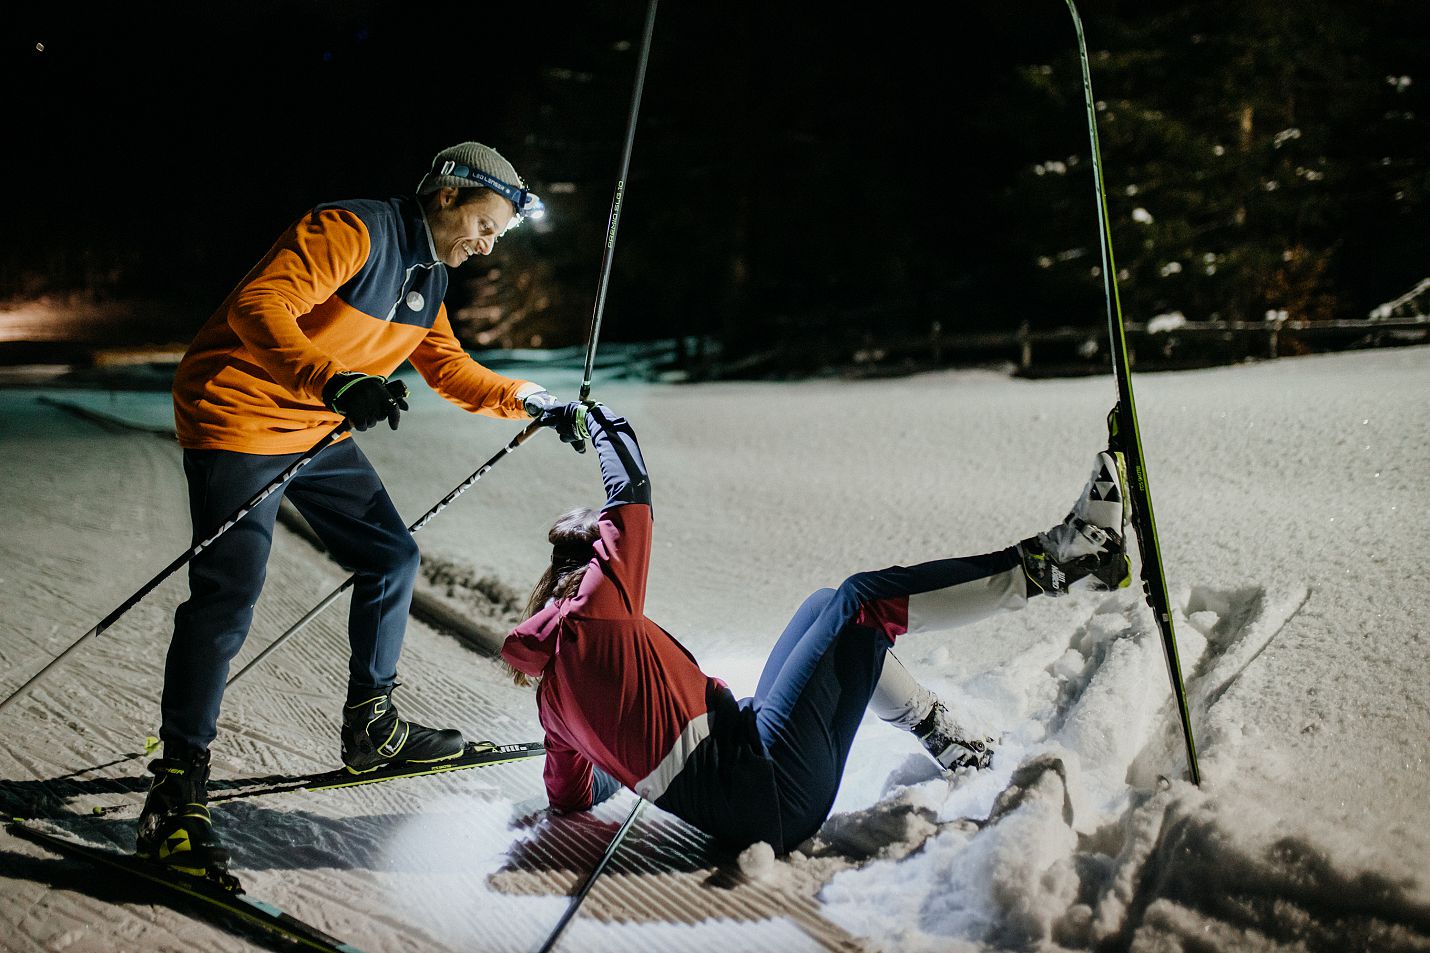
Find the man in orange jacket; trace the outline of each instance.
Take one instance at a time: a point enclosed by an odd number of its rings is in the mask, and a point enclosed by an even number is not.
[[[204,325],[178,367],[173,391],[176,423],[184,457],[195,543],[344,419],[361,432],[383,421],[397,429],[406,390],[386,378],[407,360],[441,396],[471,412],[506,418],[537,416],[558,402],[538,384],[504,377],[473,361],[455,338],[443,301],[449,269],[490,252],[501,234],[542,208],[508,161],[488,146],[468,141],[440,152],[413,196],[322,204],[291,225]],[[339,562],[356,573],[349,620],[351,659],[341,735],[341,756],[349,771],[360,774],[390,762],[431,762],[457,757],[465,745],[460,731],[428,728],[401,718],[390,700],[420,553],[375,470],[353,440],[339,439],[322,451],[283,490]],[[213,829],[206,805],[209,756],[228,668],[246,636],[262,584],[281,492],[274,493],[190,562],[190,598],[178,608],[166,665],[162,710],[163,757],[149,765],[155,776],[139,823],[138,852],[143,856],[199,875],[225,867],[227,855]]]

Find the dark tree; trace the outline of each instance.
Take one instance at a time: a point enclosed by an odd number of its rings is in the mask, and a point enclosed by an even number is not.
[[[1364,316],[1374,304],[1406,289],[1425,269],[1412,249],[1426,245],[1427,128],[1413,71],[1424,64],[1425,12],[1406,0],[1347,5],[1323,0],[1291,5],[1273,0],[1164,4],[1155,15],[1134,11],[1088,19],[1088,32],[1108,195],[1124,309],[1135,320],[1178,311],[1190,319],[1258,320],[1270,314],[1302,319]],[[1009,200],[1024,217],[1041,208],[1049,227],[1023,248],[1038,266],[1044,288],[1059,292],[1101,283],[1085,144],[1065,157],[1033,165]],[[1072,55],[1024,71],[1029,86],[1043,93],[1062,126],[1081,111],[1078,66]]]

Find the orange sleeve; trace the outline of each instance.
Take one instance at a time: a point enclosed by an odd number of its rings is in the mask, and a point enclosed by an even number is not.
[[[300,328],[297,319],[325,301],[361,269],[370,252],[370,240],[365,224],[348,210],[330,209],[305,216],[285,234],[266,258],[250,273],[234,297],[229,323],[255,362],[291,393],[321,402],[323,387],[334,374],[347,369],[315,345]]]
[[[409,357],[412,364],[430,386],[448,400],[468,411],[501,418],[524,419],[527,415],[517,393],[528,381],[509,378],[488,369],[471,358],[456,339],[445,308],[442,304],[435,323]]]

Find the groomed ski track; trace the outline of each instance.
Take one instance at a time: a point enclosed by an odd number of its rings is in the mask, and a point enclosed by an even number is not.
[[[526,823],[543,802],[540,759],[342,790],[277,794],[256,803],[215,804],[213,813],[247,888],[325,930],[372,950],[532,950],[539,946],[634,801],[627,793],[585,817]],[[155,719],[169,618],[187,591],[181,580],[167,583],[21,701],[16,722],[44,735],[44,745],[0,744],[10,763],[0,775],[0,799],[45,807],[67,830],[99,845],[131,849],[135,809],[113,819],[85,816],[93,806],[143,802],[140,777],[148,755],[48,786],[25,777],[52,778],[138,751]],[[35,560],[15,587],[51,602],[60,621],[39,634],[48,647],[146,563],[162,558],[186,532],[183,511],[154,504],[183,499],[178,449],[141,430],[108,432],[55,406],[23,403],[43,437],[18,450],[23,463],[52,475],[61,487],[60,513],[20,515],[45,519],[50,540],[64,539],[72,558]],[[656,825],[635,833],[581,909],[580,918],[695,924],[714,918],[724,923],[702,941],[711,951],[752,932],[790,949],[866,949],[819,914],[817,902],[749,884],[702,898],[700,884],[717,873],[702,835],[666,815]],[[8,951],[249,950],[257,943],[167,907],[156,888],[96,888],[88,868],[10,839],[0,842],[0,918],[7,922],[0,948]],[[334,703],[346,678],[346,596],[226,694],[214,756],[214,779],[327,768],[338,762]],[[501,743],[542,737],[530,694],[509,684],[495,662],[414,619],[410,624],[396,699],[404,715]],[[231,667],[235,672],[346,575],[280,523],[249,642]],[[126,407],[60,391],[54,397],[124,418]],[[668,948],[658,934],[631,950]],[[582,949],[569,930],[558,949]],[[76,466],[84,458],[107,460],[105,467]],[[39,760],[26,747],[51,749]],[[124,562],[107,567],[117,548]]]
[[[1175,779],[1179,757],[1156,634],[1136,595],[1077,596],[944,639],[899,644],[908,667],[1006,737],[1003,762],[956,790],[930,780],[906,738],[878,724],[864,730],[825,840],[791,861],[717,859],[686,826],[647,808],[557,949],[570,951],[1119,949],[1430,950],[1430,895],[1417,864],[1426,854],[1424,652],[1418,621],[1430,616],[1430,597],[1393,569],[1415,564],[1427,534],[1427,348],[1139,377],[1139,399],[1206,782],[1202,793]],[[802,595],[859,567],[993,548],[1061,518],[1102,435],[1106,380],[1022,382],[982,371],[890,380],[672,387],[603,382],[596,393],[636,421],[653,470],[658,518],[650,613],[689,643],[708,668],[748,692],[772,638]],[[343,791],[281,795],[215,809],[248,889],[365,950],[536,950],[633,802],[624,794],[592,815],[533,823],[541,792],[539,760]],[[187,543],[178,449],[145,433],[108,433],[17,390],[0,391],[0,506],[7,545],[0,574],[0,692],[14,687]],[[36,783],[134,751],[154,724],[170,616],[185,588],[171,580],[0,721],[0,795],[71,812],[62,825],[96,843],[131,844],[133,816],[85,817],[89,805],[135,799],[141,759],[81,776],[68,803],[44,802]],[[96,888],[83,868],[13,839],[0,841],[0,950],[247,950],[253,943],[158,904],[140,888]],[[593,463],[550,441],[532,441],[422,533],[453,605],[476,606],[484,575],[523,589],[546,560],[540,541],[552,516],[600,494]],[[214,754],[217,778],[332,767],[336,756],[336,706],[344,675],[344,600],[229,693]],[[414,621],[402,662],[403,712],[499,741],[539,738],[530,696],[457,640]],[[471,420],[420,387],[401,431],[361,438],[405,515],[420,514],[512,435],[519,423]],[[343,578],[340,571],[281,527],[243,664]],[[168,423],[165,394],[53,393],[149,426]],[[532,371],[547,386],[574,392],[574,381]]]

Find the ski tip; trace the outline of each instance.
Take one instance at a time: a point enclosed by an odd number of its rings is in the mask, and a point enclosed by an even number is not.
[[[152,754],[157,750],[161,743],[159,738],[151,734],[146,736],[144,742],[144,755]]]

